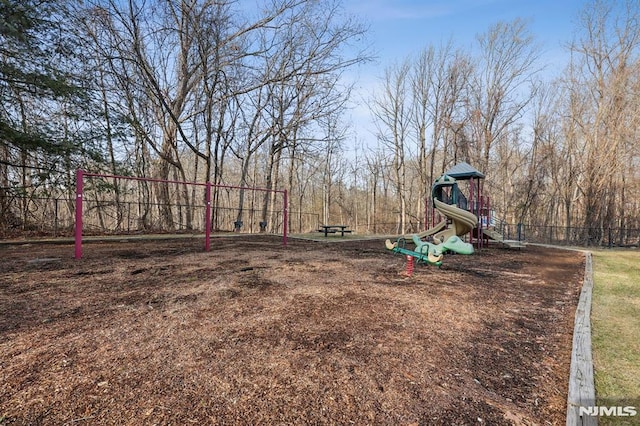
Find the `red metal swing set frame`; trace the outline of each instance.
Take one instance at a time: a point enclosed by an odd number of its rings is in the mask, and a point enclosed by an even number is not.
[[[211,229],[211,188],[218,188],[244,190],[279,193],[283,194],[283,245],[287,246],[288,222],[288,193],[286,189],[280,190],[261,188],[214,184],[210,182],[203,183],[199,182],[187,182],[171,180],[155,179],[150,178],[91,173],[78,169],[76,173],[75,225],[75,258],[79,260],[82,256],[83,216],[83,186],[85,177],[94,177],[129,180],[188,185],[192,185],[201,187],[205,187],[205,251],[210,251]]]

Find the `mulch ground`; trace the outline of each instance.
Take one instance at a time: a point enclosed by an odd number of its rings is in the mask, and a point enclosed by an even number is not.
[[[383,240],[331,243],[291,240],[285,248],[277,236],[216,238],[210,253],[202,252],[203,240],[87,243],[83,260],[74,260],[72,245],[13,245],[0,247],[0,425],[187,424],[317,424],[445,425],[564,424],[574,313],[583,276],[584,260],[580,253],[529,246],[519,251],[496,248],[482,249],[472,256],[446,255],[441,268],[417,264],[413,278],[403,276],[405,258],[385,250]]]

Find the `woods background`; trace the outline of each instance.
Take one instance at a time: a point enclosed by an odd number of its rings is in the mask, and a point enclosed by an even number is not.
[[[3,238],[29,234],[72,233],[76,170],[170,180],[289,190],[290,230],[308,233],[322,223],[346,223],[361,233],[403,233],[424,229],[424,208],[433,180],[454,164],[464,160],[486,174],[485,188],[497,217],[508,227],[522,222],[531,236],[589,244],[639,244],[640,188],[638,125],[640,102],[640,6],[637,1],[590,3],[576,18],[575,39],[566,41],[567,68],[552,76],[526,20],[496,23],[477,36],[473,48],[464,48],[453,41],[435,44],[426,41],[423,49],[395,64],[381,64],[379,89],[366,100],[355,99],[348,71],[374,59],[368,45],[366,24],[349,15],[338,0],[266,0],[259,10],[233,0],[106,1],[0,0],[0,229]],[[133,184],[114,179],[89,180],[85,195],[100,216],[102,232],[198,230],[204,193],[189,185]],[[214,204],[229,211],[216,225],[223,230],[243,221],[247,230],[262,222],[275,232],[282,225],[281,202],[273,192],[215,190]],[[357,102],[366,102],[374,119],[374,144],[359,141],[347,116]]]

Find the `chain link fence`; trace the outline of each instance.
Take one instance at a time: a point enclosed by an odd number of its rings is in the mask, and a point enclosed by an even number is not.
[[[83,234],[88,235],[124,235],[148,233],[204,233],[204,204],[196,203],[188,205],[176,203],[162,203],[120,200],[116,201],[106,198],[85,197],[83,211]],[[70,237],[74,235],[75,219],[75,200],[67,197],[0,197],[0,239],[30,237]],[[254,233],[264,232],[267,228],[262,218],[264,213],[260,208],[243,208],[241,218],[238,222],[238,208],[219,204],[212,206],[212,232],[231,232]],[[290,232],[310,232],[318,227],[318,214],[290,211]],[[275,233],[282,232],[283,212],[281,208],[267,211],[271,221],[268,231]],[[170,211],[170,221],[166,220],[166,211]]]
[[[589,247],[640,247],[640,228],[602,227],[573,227],[499,223],[494,228],[508,240],[516,240],[544,244]]]

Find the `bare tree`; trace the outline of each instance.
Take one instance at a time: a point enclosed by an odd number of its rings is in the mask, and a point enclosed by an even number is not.
[[[557,197],[554,194],[546,199],[544,197],[544,189],[551,181],[551,176],[554,172],[552,164],[556,144],[560,137],[558,122],[555,118],[557,110],[557,95],[556,86],[549,84],[540,83],[541,87],[536,92],[533,107],[532,139],[524,156],[524,163],[515,190],[515,198],[512,203],[515,207],[515,216],[519,223],[526,222],[530,217],[532,223],[535,218],[548,216],[548,212],[543,210],[543,206],[554,202]]]
[[[367,184],[368,200],[366,213],[367,217],[367,230],[374,233],[379,233],[378,223],[382,218],[379,212],[379,188],[382,182],[387,180],[386,171],[388,170],[387,157],[383,151],[379,150],[371,150],[366,155],[365,160],[367,164],[366,170],[368,175]]]
[[[573,108],[568,112],[576,124],[575,129],[576,147],[585,167],[577,185],[584,200],[584,225],[590,229],[586,237],[589,242],[601,243],[606,229],[616,218],[624,215],[624,207],[617,203],[615,195],[626,185],[620,178],[626,174],[624,160],[637,142],[636,124],[638,115],[637,68],[640,40],[640,13],[636,2],[628,1],[620,8],[608,2],[597,1],[585,8],[580,21],[582,31],[580,39],[571,45],[573,55],[572,72],[567,80],[571,93],[579,95],[580,104],[571,104]]]
[[[477,37],[480,53],[476,71],[472,77],[471,94],[468,113],[471,120],[473,141],[477,144],[473,159],[479,166],[481,170],[488,170],[493,143],[500,138],[505,137],[511,126],[522,117],[525,108],[532,99],[532,93],[528,85],[536,72],[536,62],[541,54],[523,19],[517,19],[509,23],[501,22],[491,26],[487,32]]]
[[[340,150],[342,149],[345,135],[344,130],[339,127],[337,116],[333,115],[323,120],[325,128],[324,132],[327,138],[322,157],[323,164],[322,171],[322,219],[324,224],[330,224],[332,216],[331,208],[333,204],[334,192],[334,180],[340,166]]]
[[[395,186],[397,205],[397,233],[404,234],[406,230],[407,210],[406,188],[407,184],[406,156],[411,116],[409,77],[410,63],[407,59],[395,67],[386,68],[382,92],[373,102],[373,112],[376,122],[379,142],[392,152],[393,172],[393,181]]]

